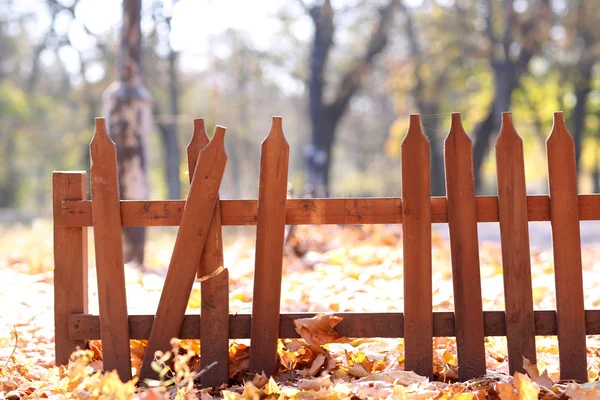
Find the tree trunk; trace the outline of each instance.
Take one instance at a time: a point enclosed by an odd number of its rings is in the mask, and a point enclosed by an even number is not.
[[[117,157],[119,176],[119,186],[121,198],[127,200],[141,200],[149,197],[149,189],[147,173],[147,140],[151,131],[152,117],[152,109],[151,96],[141,83],[141,31],[140,27],[141,7],[141,0],[123,0],[123,26],[121,36],[121,50],[119,64],[119,80],[111,85],[104,94],[104,113],[107,117],[107,124],[108,130],[117,147]],[[124,262],[133,262],[143,266],[145,238],[146,234],[145,227],[127,227],[123,229],[124,249]]]
[[[446,192],[445,183],[445,174],[443,156],[443,148],[444,136],[437,134],[440,120],[438,116],[439,112],[439,104],[430,102],[419,102],[418,106],[420,114],[429,115],[432,117],[427,119],[427,128],[435,133],[428,138],[430,142],[431,156],[430,166],[431,168],[431,196],[445,196]]]
[[[489,112],[485,119],[476,126],[474,135],[473,156],[475,186],[478,193],[486,191],[483,185],[482,171],[483,163],[487,155],[492,144],[492,139],[499,133],[502,112],[510,110],[511,100],[512,94],[516,88],[518,80],[516,67],[513,63],[504,61],[493,61],[495,95]]]
[[[19,186],[19,171],[16,165],[16,149],[15,136],[14,132],[6,132],[6,134],[3,152],[4,156],[3,164],[0,170],[4,171],[0,185],[0,208],[16,207],[17,205],[18,190]]]
[[[341,82],[331,102],[324,102],[324,91],[326,84],[324,76],[329,54],[332,46],[335,28],[333,20],[334,12],[330,0],[324,0],[322,4],[309,7],[305,6],[313,21],[315,30],[310,62],[309,101],[311,128],[311,144],[305,154],[307,173],[305,189],[305,194],[318,197],[325,197],[329,195],[331,159],[336,129],[349,104],[350,100],[361,86],[361,76],[373,63],[376,56],[381,53],[387,44],[389,30],[393,22],[393,9],[399,5],[398,0],[391,0],[384,6],[379,9],[379,22],[370,38],[362,58],[356,61],[352,67],[342,75]]]
[[[329,197],[330,172],[332,153],[334,138],[334,133],[338,123],[339,119],[334,118],[330,115],[323,113],[324,115],[316,120],[311,118],[312,124],[312,143],[305,155],[307,164],[307,179],[308,183],[305,188],[306,194],[312,197]]]
[[[181,194],[180,165],[181,161],[181,153],[179,145],[178,134],[179,98],[179,87],[177,73],[177,65],[178,53],[171,48],[169,54],[169,93],[171,120],[167,125],[167,129],[161,129],[163,143],[165,155],[165,177],[167,185],[169,199],[181,199]]]
[[[576,103],[572,113],[571,120],[573,127],[573,136],[575,144],[577,173],[579,174],[580,170],[580,163],[582,148],[582,143],[585,132],[585,121],[588,95],[591,90],[591,83],[593,62],[587,62],[578,66],[578,75],[579,75],[575,81],[575,93]]]

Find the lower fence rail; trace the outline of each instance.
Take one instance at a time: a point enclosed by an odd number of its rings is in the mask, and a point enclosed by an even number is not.
[[[335,328],[340,335],[348,337],[365,338],[377,337],[386,338],[403,338],[404,320],[403,313],[396,312],[376,313],[334,313],[343,319]],[[70,314],[69,319],[69,340],[100,340],[100,320],[98,315],[86,314]],[[557,335],[557,313],[553,310],[537,310],[535,314],[535,335],[540,336],[548,336]],[[433,312],[433,337],[455,337],[455,317],[454,312]],[[155,315],[129,315],[129,330],[131,339],[145,340],[149,338]],[[504,311],[484,311],[484,336],[506,336],[506,320]],[[248,314],[230,314],[229,329],[229,339],[249,339],[251,332],[251,322],[252,316]],[[300,318],[314,317],[318,313],[282,313],[280,317],[279,338],[299,338],[300,336],[296,331],[293,321]],[[199,338],[201,318],[198,314],[187,314],[184,319],[179,339],[195,339]],[[600,310],[585,310],[585,317],[586,335],[600,335]]]

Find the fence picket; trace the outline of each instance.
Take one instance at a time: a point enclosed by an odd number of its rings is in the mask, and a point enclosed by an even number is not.
[[[217,126],[212,141],[200,151],[194,175],[178,232],[171,260],[150,336],[140,375],[140,379],[153,378],[157,376],[151,367],[155,352],[170,350],[170,340],[180,334],[187,305],[207,237],[210,223],[214,210],[227,159],[224,147],[225,128]]]
[[[583,288],[582,279],[582,264],[578,204],[577,179],[574,141],[566,127],[562,111],[555,114],[552,131],[547,141],[548,172],[550,199],[550,214],[554,255],[559,351],[560,376],[562,380],[571,379],[587,381],[586,340]]]
[[[96,118],[95,134],[90,144],[92,209],[100,317],[103,352],[103,366],[105,370],[117,370],[122,381],[131,380],[131,369],[129,335],[123,256],[123,251],[119,188],[117,166],[116,146],[108,134],[104,118]]]
[[[217,386],[228,381],[229,363],[228,356],[229,334],[229,293],[228,270],[224,269],[220,274],[201,282],[201,327],[200,331],[201,349],[201,369],[216,361],[217,365],[206,372],[200,379],[203,386]],[[198,279],[211,274],[218,268],[224,266],[223,253],[220,201],[217,197],[206,240],[199,264]],[[189,176],[190,182],[192,181],[199,153],[209,142],[203,119],[195,119],[192,138],[187,148]]]
[[[277,346],[279,335],[280,304],[284,239],[289,153],[289,145],[284,136],[281,117],[274,117],[269,134],[262,144],[259,188],[256,251],[251,333],[250,370],[259,373],[263,371],[271,376],[277,372]]]
[[[430,145],[421,128],[420,115],[411,115],[407,134],[401,145],[402,157],[402,218],[404,274],[404,305],[405,369],[413,371],[420,375],[433,378],[433,318],[432,309],[431,204],[430,169]]]
[[[86,340],[71,340],[69,334],[68,319],[70,314],[81,313],[87,313],[88,309],[88,241],[87,228],[77,227],[68,227],[57,223],[57,216],[60,215],[63,200],[84,200],[87,196],[87,181],[85,172],[53,172],[52,177],[54,229],[54,285],[56,289],[54,293],[55,335],[55,357],[57,365],[67,365],[72,352],[78,348],[85,348]]]
[[[444,154],[447,194],[447,207],[450,238],[456,326],[456,335],[459,371],[459,379],[464,380],[484,375],[486,370],[485,357],[483,316],[481,290],[479,254],[473,167],[472,145],[462,126],[460,113],[453,113],[450,131],[444,143]]]
[[[536,364],[535,323],[533,305],[531,270],[527,213],[527,204],[523,144],[513,125],[511,114],[505,111],[502,115],[502,124],[496,143],[496,154],[498,193],[499,219],[501,238],[503,276],[504,280],[505,304],[509,368],[511,376],[516,371],[523,373],[523,356]]]

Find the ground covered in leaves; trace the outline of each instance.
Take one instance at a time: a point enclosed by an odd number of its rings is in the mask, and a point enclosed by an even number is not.
[[[3,229],[0,248],[0,398],[15,399],[38,398],[65,399],[127,398],[150,399],[175,398],[276,399],[458,398],[527,399],[600,398],[599,366],[600,348],[598,338],[588,337],[588,384],[558,383],[558,353],[556,337],[537,337],[537,366],[524,361],[528,375],[508,376],[505,338],[486,338],[488,374],[465,383],[456,383],[457,367],[455,341],[451,338],[435,338],[434,360],[435,380],[430,381],[404,369],[403,340],[341,338],[334,330],[339,320],[334,313],[348,311],[403,311],[403,298],[401,237],[399,227],[298,227],[293,232],[286,248],[282,294],[282,311],[311,311],[328,313],[312,319],[296,320],[296,327],[303,339],[284,340],[279,344],[280,373],[273,378],[246,374],[249,351],[248,341],[232,342],[230,348],[230,385],[217,388],[202,388],[191,379],[198,371],[199,342],[191,340],[174,342],[176,358],[173,373],[147,387],[136,380],[122,384],[115,373],[102,374],[101,342],[90,342],[90,349],[76,352],[69,367],[55,367],[53,348],[53,293],[51,224],[37,221],[31,227]],[[148,270],[144,273],[129,266],[126,270],[129,314],[155,313],[173,243],[173,231],[164,230],[154,234],[148,248]],[[230,272],[230,312],[250,313],[252,300],[253,254],[251,231],[227,230],[225,266]],[[502,310],[504,306],[500,246],[493,243],[483,243],[480,248],[483,304],[485,310]],[[453,310],[453,302],[449,245],[442,235],[434,235],[433,264],[434,293],[433,302],[435,311]],[[552,254],[549,246],[532,250],[533,293],[536,310],[555,308]],[[585,306],[588,310],[600,306],[600,243],[585,245],[583,249]],[[97,293],[93,268],[93,248],[90,244],[90,312],[97,313]],[[144,355],[145,341],[132,341],[132,364],[137,374]],[[200,297],[198,284],[194,289],[188,308],[189,313],[198,313]]]

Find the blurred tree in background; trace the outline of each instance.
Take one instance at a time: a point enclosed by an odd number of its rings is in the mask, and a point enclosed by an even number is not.
[[[490,150],[499,128],[500,111],[511,110],[526,147],[528,191],[547,192],[544,142],[551,129],[553,111],[564,110],[577,147],[581,192],[600,191],[600,0],[306,0],[270,1],[249,3],[230,0],[211,2],[143,0],[140,15],[142,84],[151,95],[154,124],[149,127],[147,159],[151,198],[179,198],[188,192],[182,149],[191,136],[192,118],[205,117],[210,134],[217,123],[228,127],[227,149],[230,159],[222,189],[222,197],[256,197],[260,143],[268,132],[271,115],[282,115],[291,151],[290,179],[295,193],[301,195],[307,183],[313,195],[397,195],[401,192],[399,150],[411,113],[421,113],[425,132],[432,144],[432,193],[445,194],[442,149],[452,111],[462,112],[465,127],[473,139],[478,192],[495,193],[494,154]],[[102,93],[120,77],[118,58],[120,53],[121,2],[117,0],[3,0],[0,9],[0,207],[47,213],[50,208],[50,171],[62,169],[88,169],[87,149],[95,117],[103,116]]]

